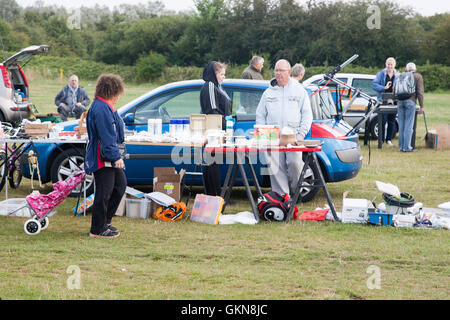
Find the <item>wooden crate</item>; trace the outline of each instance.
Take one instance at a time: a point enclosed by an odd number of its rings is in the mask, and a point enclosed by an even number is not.
[[[25,133],[26,134],[31,137],[48,137],[49,131],[53,124],[51,123],[33,124],[35,123],[28,123],[24,125]]]

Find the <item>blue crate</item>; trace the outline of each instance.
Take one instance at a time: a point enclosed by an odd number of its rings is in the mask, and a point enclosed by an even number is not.
[[[369,212],[369,223],[377,225],[392,225],[392,220],[393,216],[394,215],[383,212],[378,211],[374,212]]]

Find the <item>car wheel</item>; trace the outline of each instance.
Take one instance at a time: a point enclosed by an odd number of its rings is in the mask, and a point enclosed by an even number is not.
[[[370,129],[371,137],[374,139],[378,139],[378,121],[376,117],[375,119],[371,121],[370,125]],[[394,135],[393,137],[394,139],[398,131],[398,124],[396,121],[395,126]],[[387,130],[386,126],[385,129],[386,130]]]
[[[306,172],[304,180],[304,185],[310,185],[302,188],[300,192],[300,196],[301,200],[300,199],[299,203],[303,203],[308,202],[314,199],[319,190],[319,188],[316,184],[320,184],[319,178],[319,174],[318,170],[314,167],[309,166],[306,170]]]
[[[56,157],[51,166],[51,178],[53,183],[65,180],[74,176],[81,170],[84,170],[84,157],[85,151],[81,149],[67,149]],[[92,174],[86,176],[86,195],[88,196],[94,192],[94,178]],[[84,183],[82,183],[74,189],[70,195],[71,196],[77,196],[81,193],[82,196],[84,193]]]
[[[375,119],[371,121],[370,126],[370,133],[372,138],[374,139],[378,139],[378,121],[376,117]]]

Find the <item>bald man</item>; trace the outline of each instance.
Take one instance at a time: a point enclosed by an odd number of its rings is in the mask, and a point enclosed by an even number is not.
[[[275,66],[275,78],[271,80],[269,88],[265,90],[258,105],[256,112],[256,125],[279,125],[282,130],[287,127],[296,133],[297,140],[303,140],[311,128],[312,120],[312,112],[309,98],[305,89],[298,81],[291,78],[291,65],[286,59],[278,60]],[[268,166],[272,190],[282,194],[288,194],[293,195],[303,167],[302,152],[268,152]]]
[[[73,115],[76,119],[80,118],[82,113],[85,112],[87,107],[90,103],[90,99],[87,93],[83,87],[79,86],[78,82],[78,78],[76,75],[72,75],[69,79],[69,84],[64,87],[58,94],[55,98],[55,104],[58,108],[58,113],[60,114],[63,121],[67,121],[67,117]]]

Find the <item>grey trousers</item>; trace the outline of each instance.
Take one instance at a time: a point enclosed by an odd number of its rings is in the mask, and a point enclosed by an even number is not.
[[[83,106],[74,106],[73,108],[65,104],[61,103],[58,107],[57,111],[60,114],[63,121],[67,121],[67,117],[71,116],[71,115],[76,117],[76,119],[79,119],[81,117],[82,113],[86,111],[86,108]]]
[[[304,164],[302,157],[302,152],[272,152],[274,151],[266,153],[268,169],[270,176],[271,186],[272,190],[282,195],[286,193],[292,196],[294,192],[302,171]]]

